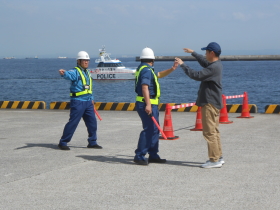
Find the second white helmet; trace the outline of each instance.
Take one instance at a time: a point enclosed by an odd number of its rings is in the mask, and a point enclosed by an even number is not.
[[[154,53],[152,49],[147,47],[143,49],[140,56],[140,59],[155,59]]]
[[[77,59],[75,60],[84,59],[90,60],[90,58],[87,52],[83,51],[80,51],[77,55]]]

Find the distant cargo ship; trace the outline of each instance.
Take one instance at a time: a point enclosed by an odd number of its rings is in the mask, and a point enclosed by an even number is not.
[[[59,56],[58,59],[66,59],[68,57]]]
[[[38,59],[38,56],[34,56],[36,57],[27,57],[24,59]]]
[[[5,57],[2,59],[15,59],[15,57]]]

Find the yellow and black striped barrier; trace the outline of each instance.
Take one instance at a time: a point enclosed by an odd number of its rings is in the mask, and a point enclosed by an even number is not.
[[[3,109],[46,109],[46,103],[43,101],[0,101],[0,108]],[[136,111],[135,103],[117,102],[95,102],[95,107],[97,110],[118,111]],[[70,102],[50,102],[50,109],[66,110],[70,109]],[[242,113],[242,105],[238,104],[228,104],[227,109],[228,113]],[[265,113],[280,113],[280,105],[268,105],[265,109]],[[196,112],[198,108],[195,104],[194,106],[176,109],[171,110],[174,112]],[[250,113],[257,113],[257,106],[253,104],[249,104]],[[160,103],[159,106],[159,111],[165,111],[166,107],[166,103]],[[170,106],[181,105],[185,103],[178,104],[174,103],[170,103],[169,102]]]
[[[100,102],[95,102],[95,106],[96,110],[106,110],[123,111],[136,111],[135,103],[127,103],[123,102],[119,103],[115,102],[110,102],[106,103]]]
[[[100,102],[96,102],[95,104],[95,108],[98,110],[102,110],[121,111],[136,111],[135,103],[127,103],[123,102],[123,103],[112,102],[104,103]],[[194,107],[189,107],[177,109],[172,110],[172,111],[187,112],[196,112],[197,110],[197,106],[192,106]],[[160,103],[158,107],[159,109],[159,111],[165,111],[166,107],[166,104],[164,103]],[[171,106],[175,105],[179,105],[181,104],[171,103],[170,104]]]
[[[46,103],[43,101],[0,101],[0,109],[46,109]],[[135,103],[119,102],[95,102],[95,106],[96,110],[119,111],[136,111]],[[70,108],[70,102],[50,102],[50,109],[69,110]],[[227,104],[227,113],[242,113],[242,104]],[[280,114],[280,105],[267,105],[265,108],[265,113],[275,113]],[[198,108],[195,104],[194,106],[181,108],[171,110],[174,112],[196,112]],[[249,113],[257,113],[258,111],[256,104],[249,104]],[[166,103],[160,103],[159,106],[159,111],[165,111],[166,107]],[[169,103],[170,106],[181,105],[186,104],[184,103],[178,104],[176,103]]]
[[[50,109],[56,109],[65,110],[70,109],[70,102],[51,102],[50,105]]]
[[[46,103],[43,101],[0,101],[0,108],[3,109],[46,109]],[[95,102],[95,106],[96,110],[119,111],[136,111],[135,103],[119,102]],[[70,102],[50,102],[50,109],[66,110],[70,109]],[[242,104],[227,104],[227,109],[228,113],[242,113]],[[269,105],[265,107],[265,113],[280,113],[280,105]],[[196,112],[198,108],[195,104],[194,106],[181,108],[171,110],[174,112]],[[249,113],[257,113],[257,106],[254,104],[249,104]],[[166,103],[160,103],[159,106],[159,111],[165,111],[166,107]],[[184,103],[179,104],[173,103],[169,103],[170,106],[183,105]]]
[[[108,103],[100,102],[95,102],[95,106],[96,110],[118,111],[136,111],[135,103],[117,102],[106,102]],[[70,109],[70,102],[51,102],[50,105],[50,109],[55,109],[66,110]],[[172,110],[172,111],[187,112],[196,112],[197,110],[197,106],[192,106],[194,107],[189,107],[177,109]],[[159,111],[165,111],[166,107],[166,104],[162,103],[160,104],[159,105]],[[175,105],[179,105],[175,103],[170,103],[171,106]]]
[[[242,113],[242,105],[240,104],[227,104],[227,112],[230,113]],[[257,106],[254,104],[249,104],[249,113],[257,113]]]
[[[269,105],[265,106],[265,113],[268,114],[277,113],[275,114],[280,114],[280,105],[279,105],[273,104],[275,105]]]
[[[43,101],[0,101],[0,108],[3,109],[46,109],[46,103]]]
[[[135,107],[135,103],[124,103],[110,102],[106,103],[100,102],[95,102],[95,106],[96,110],[109,110],[126,111],[136,111]],[[50,109],[55,109],[66,110],[70,109],[70,102],[51,102],[50,105]]]
[[[105,103],[103,102],[95,102],[95,106],[96,110],[118,111],[136,111],[135,103],[117,102],[109,102]],[[55,109],[66,110],[70,109],[70,102],[51,102],[50,107],[50,109]],[[238,104],[233,104],[235,105],[227,105],[227,108],[228,112],[233,113],[241,113],[242,111],[242,105]],[[181,108],[171,110],[174,112],[196,112],[198,108],[195,104],[194,106]],[[249,104],[250,113],[257,113],[257,106],[253,104]],[[165,111],[166,107],[166,103],[163,103],[159,104],[159,111]],[[179,104],[173,103],[169,103],[170,106],[181,105],[185,104],[183,103]]]

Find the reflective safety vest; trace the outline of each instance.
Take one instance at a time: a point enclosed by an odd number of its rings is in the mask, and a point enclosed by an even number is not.
[[[135,91],[137,86],[139,76],[141,71],[142,71],[142,69],[147,67],[148,68],[149,68],[154,76],[154,78],[156,86],[156,95],[154,99],[150,99],[150,103],[156,105],[160,104],[159,103],[160,91],[160,86],[158,82],[158,79],[153,69],[146,65],[141,66],[136,72],[135,75]],[[143,102],[144,102],[144,97],[142,96],[136,96],[136,101]]]
[[[84,88],[84,90],[80,92],[74,92],[76,93],[71,92],[70,95],[71,96],[78,96],[88,94],[92,94],[92,81],[90,73],[89,73],[87,69],[86,72],[87,72],[89,79],[90,83],[89,85],[89,89],[85,89],[85,86],[88,85],[85,77],[83,73],[82,74],[82,70],[78,67],[75,67],[79,73],[81,77],[82,81],[82,84]]]

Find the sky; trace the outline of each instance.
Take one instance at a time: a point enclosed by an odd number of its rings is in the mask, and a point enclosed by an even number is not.
[[[204,54],[201,48],[212,42],[218,42],[222,49],[222,55],[261,55],[280,54],[280,0],[163,0],[38,0],[0,0],[0,58],[13,56],[19,58],[38,56],[44,58],[54,58],[58,56],[76,57],[77,53],[82,50],[87,51],[91,57],[97,57],[100,48],[105,45],[107,52],[114,56],[139,56],[143,48],[147,46],[153,49],[156,56],[179,56],[190,55],[183,52],[182,48],[187,47]]]

